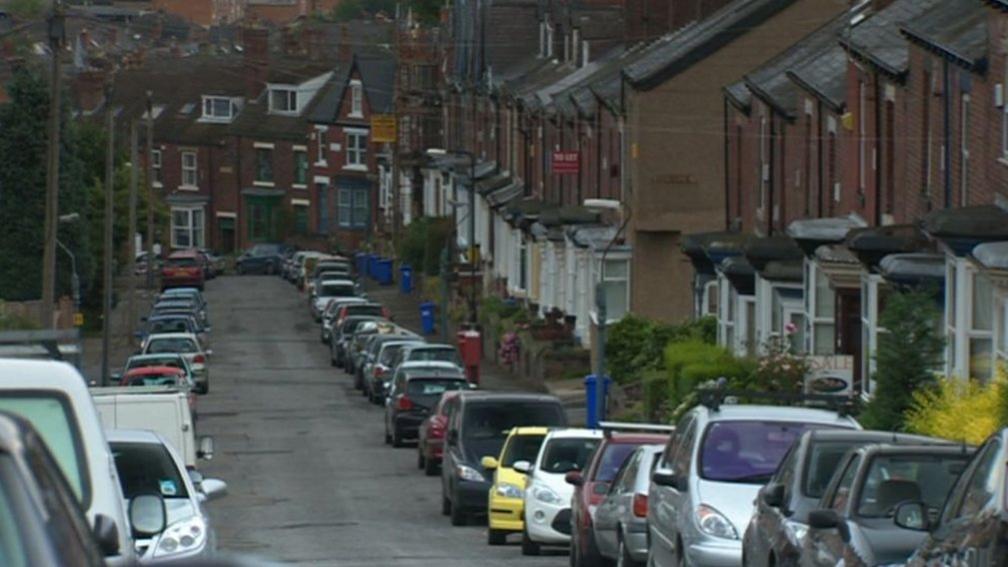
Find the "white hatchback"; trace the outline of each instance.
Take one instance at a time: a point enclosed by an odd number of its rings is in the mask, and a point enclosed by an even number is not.
[[[582,471],[603,438],[602,430],[576,429],[559,429],[549,432],[543,442],[534,464],[519,461],[514,464],[514,469],[528,474],[528,482],[524,495],[524,530],[522,540],[522,554],[527,555],[537,555],[541,545],[569,545],[571,529],[571,501],[575,488],[566,481],[567,474]]]

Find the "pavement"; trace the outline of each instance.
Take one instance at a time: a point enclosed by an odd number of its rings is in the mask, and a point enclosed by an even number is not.
[[[215,458],[200,468],[205,476],[224,479],[229,484],[229,496],[209,504],[221,549],[294,564],[350,566],[560,566],[569,563],[565,550],[545,550],[545,557],[522,557],[515,537],[508,546],[488,547],[485,526],[452,527],[440,511],[440,478],[424,476],[416,467],[416,448],[393,449],[383,443],[382,409],[367,402],[353,387],[351,378],[340,369],[332,368],[304,298],[294,287],[274,276],[224,276],[208,283],[206,293],[214,323],[214,355],[210,362],[211,393],[200,398],[199,435],[211,435],[215,441]],[[415,328],[419,325],[418,309],[408,313],[395,299],[395,289],[376,289],[370,293],[375,300],[386,301],[401,324]],[[507,376],[486,373],[484,387],[513,389],[524,387]]]

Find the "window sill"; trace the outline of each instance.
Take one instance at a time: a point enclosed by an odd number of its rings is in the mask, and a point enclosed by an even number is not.
[[[328,165],[327,161],[317,161],[312,164],[316,167],[328,167]]]
[[[342,169],[344,170],[351,171],[367,172],[369,168],[365,165],[344,165]]]
[[[199,191],[199,187],[198,186],[190,185],[179,185],[177,190],[184,191]]]
[[[257,181],[253,181],[253,185],[257,187],[266,187],[270,188],[275,187],[275,182],[269,181],[261,181],[255,180]]]
[[[348,113],[347,117],[350,118],[359,119],[363,119],[364,117],[363,113],[362,112],[358,113],[350,112],[352,113]]]
[[[307,188],[308,188],[306,184],[298,184],[296,183],[291,185],[293,189],[307,190]]]
[[[162,182],[160,182],[156,181],[152,184],[154,188],[162,188],[163,186]]]

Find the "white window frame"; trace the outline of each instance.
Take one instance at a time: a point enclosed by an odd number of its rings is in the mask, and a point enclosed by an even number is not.
[[[201,120],[215,122],[231,122],[237,113],[236,103],[233,98],[220,96],[204,95],[202,98],[202,107]],[[227,104],[227,110],[226,114],[216,114],[215,104],[222,101]]]
[[[876,369],[876,361],[875,356],[878,346],[878,333],[885,330],[879,326],[879,302],[880,290],[885,284],[882,277],[877,274],[862,273],[861,282],[861,320],[862,324],[861,367],[861,379],[862,389],[861,396],[865,399],[869,399],[874,389],[874,381],[873,376]]]
[[[833,309],[828,310],[828,315],[820,314],[817,310],[817,305],[819,298],[819,279],[827,277],[820,266],[812,259],[804,258],[804,276],[803,280],[804,288],[805,327],[805,352],[812,355],[831,355],[836,354],[836,322],[835,318],[836,300],[836,293],[829,284],[828,279],[826,288],[832,295]],[[816,352],[816,341],[817,327],[831,325],[833,329],[833,339],[828,352]]]
[[[975,293],[977,280],[984,280],[989,290],[991,307],[996,306],[994,287],[994,282],[988,279],[970,264],[967,268],[967,278],[968,285],[965,291],[966,295],[964,305],[969,307],[965,315],[968,322],[966,326],[965,349],[963,353],[965,375],[971,378],[988,381],[994,377],[996,369],[994,365],[996,345],[994,344],[997,313],[992,313],[990,329],[978,329],[974,327],[975,322],[974,315],[977,310],[974,305],[977,300]],[[991,373],[987,376],[973,376],[971,371],[973,354],[971,348],[973,340],[986,341],[991,342],[989,366]]]
[[[350,87],[351,101],[351,107],[348,116],[352,118],[363,118],[363,86],[361,81],[357,79],[352,79],[349,83]]]
[[[610,283],[625,284],[624,303],[624,310],[619,313],[613,311],[607,301],[606,316],[607,324],[618,322],[630,312],[631,262],[631,256],[625,253],[615,254],[610,253],[603,259],[601,255],[598,256],[597,271],[599,279],[605,289]],[[610,263],[623,263],[625,267],[625,275],[612,275],[606,265]],[[598,315],[593,306],[591,312],[593,320],[598,321]],[[594,296],[594,289],[590,293]]]
[[[292,86],[270,86],[268,94],[268,98],[269,112],[273,114],[292,115],[298,114],[298,92],[296,88]],[[286,103],[282,108],[278,108],[275,104],[275,95],[281,92],[287,93],[286,99]]]
[[[342,169],[360,171],[367,171],[368,167],[367,160],[368,130],[364,129],[360,129],[344,128],[346,146],[345,149],[345,163]],[[354,139],[359,140],[363,139],[363,146],[356,146],[351,143]]]
[[[153,171],[153,186],[158,188],[162,187],[162,161],[163,157],[161,149],[151,149],[151,167]]]
[[[172,249],[205,248],[206,216],[204,206],[190,207],[180,207],[176,206],[170,208],[171,240]],[[181,213],[185,215],[187,221],[182,226],[176,223],[176,213]],[[182,243],[177,237],[180,230],[187,234],[187,243]],[[198,226],[195,218],[199,217]]]
[[[183,150],[181,154],[180,164],[181,168],[181,183],[179,189],[188,190],[198,190],[198,155],[196,151],[192,150]],[[191,164],[186,162],[191,158]]]
[[[293,146],[292,149],[294,162],[292,188],[307,189],[311,174],[311,169],[310,160],[308,156],[308,148],[305,146]],[[303,183],[299,183],[297,180],[297,170],[298,168],[297,157],[299,153],[304,155],[305,170]]]

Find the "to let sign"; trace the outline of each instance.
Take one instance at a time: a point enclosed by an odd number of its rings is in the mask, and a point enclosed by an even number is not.
[[[555,151],[552,155],[552,172],[555,174],[577,174],[579,171],[579,152],[573,151]]]
[[[377,114],[372,116],[371,121],[371,136],[373,142],[396,142],[396,121],[394,115],[382,114]]]

